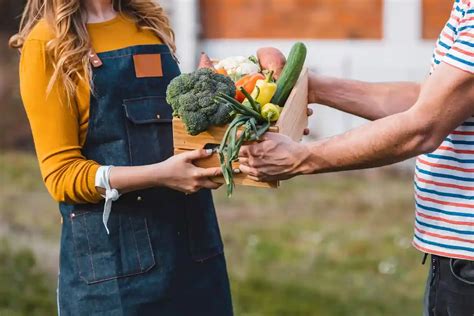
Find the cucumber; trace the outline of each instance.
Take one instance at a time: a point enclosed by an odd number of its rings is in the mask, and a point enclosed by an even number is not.
[[[299,42],[294,44],[287,59],[287,62],[282,72],[280,77],[277,81],[277,90],[275,94],[272,99],[271,103],[276,104],[280,106],[284,106],[301,73],[306,59],[307,51],[305,44]]]

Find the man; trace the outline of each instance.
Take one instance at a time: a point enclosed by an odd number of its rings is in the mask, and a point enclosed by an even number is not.
[[[300,175],[376,167],[395,163],[418,155],[415,178],[416,216],[414,246],[426,254],[431,254],[431,266],[425,300],[426,307],[425,315],[473,316],[474,312],[474,74],[474,0],[456,0],[449,20],[441,34],[433,56],[430,76],[422,85],[414,83],[386,83],[376,84],[330,78],[310,74],[309,103],[320,103],[373,121],[361,127],[334,137],[305,144],[297,143],[280,134],[268,134],[261,143],[243,147],[240,154],[241,170],[256,180],[263,181],[289,178]]]

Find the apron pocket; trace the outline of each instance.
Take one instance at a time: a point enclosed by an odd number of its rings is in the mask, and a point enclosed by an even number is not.
[[[130,160],[132,165],[142,165],[151,164],[163,161],[167,159],[173,155],[172,124],[172,108],[166,101],[165,97],[152,96],[125,100],[123,102],[125,114],[128,120],[126,125],[128,138]]]
[[[85,212],[72,214],[71,218],[73,239],[75,248],[77,265],[80,278],[88,284],[93,284],[101,282],[145,273],[152,269],[156,264],[151,242],[146,218],[139,216],[133,216],[125,214],[115,214],[110,217],[108,224],[110,235],[107,234],[103,226],[101,212]]]

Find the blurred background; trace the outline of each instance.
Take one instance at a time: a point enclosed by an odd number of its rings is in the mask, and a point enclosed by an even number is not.
[[[237,316],[292,315],[420,315],[426,270],[421,264],[421,255],[411,248],[413,214],[412,187],[412,162],[391,167],[369,171],[345,173],[295,179],[287,182],[277,191],[238,188],[232,199],[226,199],[224,190],[217,191],[215,196],[225,242]],[[371,81],[408,80],[420,81],[427,75],[434,43],[449,15],[453,0],[160,0],[172,19],[177,36],[178,51],[183,71],[193,71],[200,51],[206,51],[211,57],[218,58],[234,55],[251,55],[261,46],[275,46],[287,53],[296,40],[303,40],[309,48],[308,67],[319,73]],[[18,53],[7,48],[7,39],[17,29],[19,15],[26,1],[0,0],[0,315],[54,315],[60,220],[57,206],[44,189],[35,158],[31,135],[18,91]],[[316,105],[316,113],[311,120],[312,138],[330,136],[360,125],[365,121]]]

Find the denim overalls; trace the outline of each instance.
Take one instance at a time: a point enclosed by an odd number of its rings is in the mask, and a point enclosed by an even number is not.
[[[62,203],[60,208],[63,219],[61,246],[58,297],[60,315],[150,315],[165,316],[232,315],[232,306],[222,242],[210,191],[204,190],[187,196],[179,192],[166,188],[155,188],[126,194],[113,204],[108,226],[110,232],[108,236],[102,221],[103,203],[77,205]],[[173,155],[172,131],[172,110],[165,100],[166,91],[169,81],[181,73],[167,45],[143,45],[97,54],[103,64],[93,71],[93,93],[91,97],[89,127],[83,153],[85,157],[102,165],[133,166],[158,163]],[[152,55],[156,58],[158,53],[162,66],[162,76],[137,78],[135,56]]]

